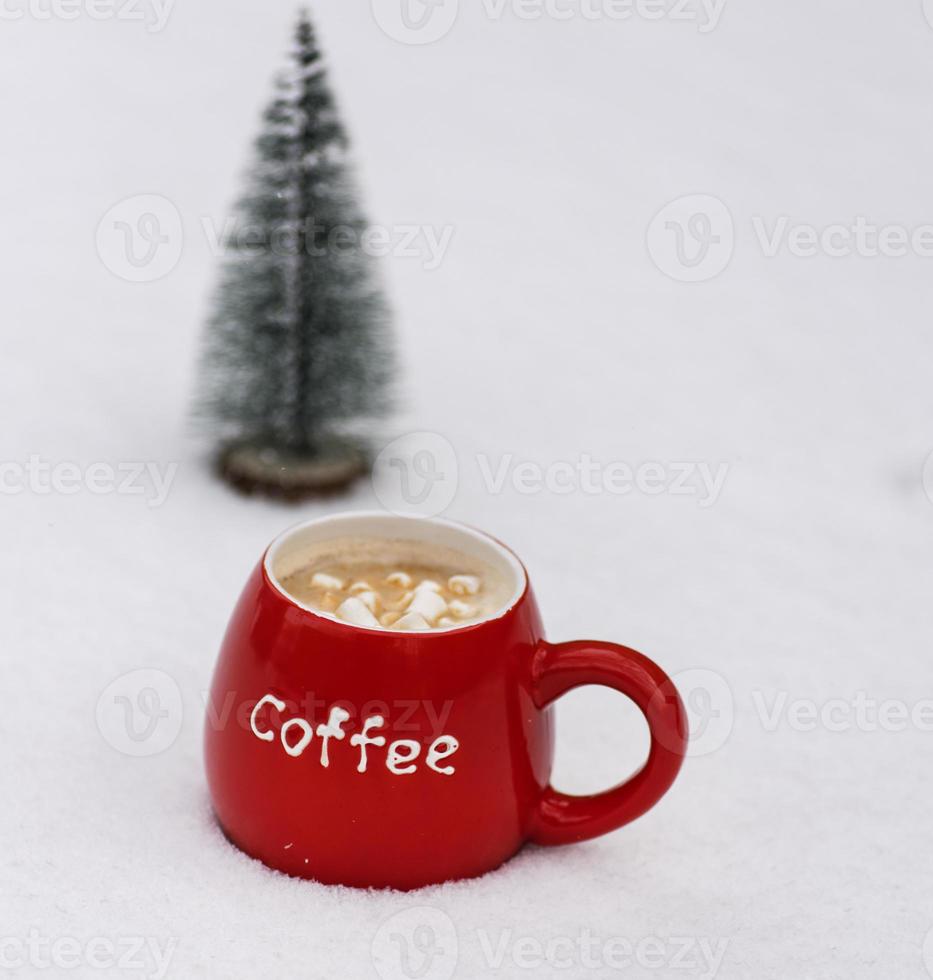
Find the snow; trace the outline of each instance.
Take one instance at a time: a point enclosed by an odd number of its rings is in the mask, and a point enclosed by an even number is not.
[[[385,433],[438,432],[456,449],[461,479],[445,516],[478,524],[511,544],[529,565],[552,640],[594,636],[629,643],[683,677],[693,714],[710,720],[674,789],[652,813],[608,838],[557,850],[530,849],[489,877],[406,895],[332,889],[275,875],[229,846],[212,821],[201,765],[202,697],[235,595],[266,543],[291,522],[335,510],[379,506],[369,483],[341,500],[295,508],[238,498],[213,479],[186,420],[199,335],[218,265],[209,233],[222,227],[291,29],[288,3],[177,2],[160,32],[132,20],[41,18],[15,0],[24,17],[2,25],[4,278],[3,480],[0,532],[4,543],[0,739],[6,798],[0,810],[0,953],[31,976],[53,941],[77,941],[75,977],[102,974],[87,963],[132,936],[170,950],[167,977],[405,977],[391,934],[426,924],[439,952],[430,963],[412,942],[409,975],[473,977],[883,977],[923,980],[923,943],[933,924],[929,830],[933,731],[918,703],[933,697],[930,663],[933,509],[920,477],[933,444],[929,257],[768,255],[756,227],[869,223],[914,229],[933,220],[929,192],[933,35],[920,4],[727,3],[715,31],[677,20],[487,17],[494,5],[462,4],[457,24],[433,45],[409,46],[388,38],[364,4],[324,3],[315,11],[375,223],[455,231],[438,269],[399,254],[384,261],[404,364],[403,407]],[[585,689],[560,704],[556,784],[570,791],[596,791],[639,767],[648,739],[634,706],[605,691]],[[156,282],[126,282],[107,268],[94,244],[99,221],[114,204],[138,194],[160,195],[177,207],[185,237],[178,263]],[[713,195],[735,219],[735,254],[718,277],[677,282],[657,268],[646,245],[654,215],[683,195]],[[155,756],[115,750],[95,720],[99,699],[119,677],[142,668],[166,673],[181,693],[178,736]],[[587,456],[605,479],[609,463],[729,466],[720,494],[611,493],[584,483]],[[91,465],[150,464],[144,493],[47,492],[16,470],[34,457],[85,485]],[[125,975],[156,975],[159,961],[147,946]],[[551,487],[523,494],[521,480],[548,472]],[[895,701],[881,722],[857,706]],[[154,479],[173,476],[161,506]],[[27,951],[31,929],[46,951]]]

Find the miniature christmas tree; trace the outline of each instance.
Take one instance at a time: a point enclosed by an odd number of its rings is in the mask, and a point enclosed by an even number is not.
[[[385,304],[373,281],[371,260],[363,251],[364,220],[355,201],[346,161],[348,142],[326,80],[321,57],[308,15],[301,13],[289,69],[277,79],[275,97],[267,108],[246,195],[239,202],[234,230],[225,243],[227,254],[203,360],[199,414],[220,439],[219,469],[236,486],[296,497],[344,486],[365,470],[366,444],[359,434],[387,409],[391,365]]]

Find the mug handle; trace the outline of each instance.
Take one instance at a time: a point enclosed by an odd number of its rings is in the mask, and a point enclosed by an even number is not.
[[[674,684],[663,670],[642,654],[621,645],[595,641],[575,641],[559,644],[541,643],[532,661],[532,695],[537,706],[542,710],[567,692],[584,685],[602,685],[618,691],[633,700],[645,717],[651,733],[651,747],[645,766],[627,781],[603,793],[587,796],[571,796],[558,792],[550,785],[544,790],[530,833],[531,841],[546,846],[582,841],[606,834],[636,819],[656,804],[672,785],[680,769],[686,749],[688,734],[686,711]]]

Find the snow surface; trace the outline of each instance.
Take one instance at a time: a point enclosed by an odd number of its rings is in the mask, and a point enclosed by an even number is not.
[[[293,17],[289,4],[179,0],[161,33],[129,21],[25,17],[2,23],[3,384],[3,462],[179,464],[163,507],[131,494],[5,493],[1,503],[0,746],[0,955],[18,963],[31,929],[47,942],[74,936],[84,957],[68,976],[108,975],[86,964],[89,941],[145,936],[173,947],[168,977],[429,977],[702,977],[700,941],[727,943],[718,978],[924,978],[923,941],[933,925],[931,822],[933,731],[853,720],[857,697],[908,705],[931,697],[933,507],[920,480],[933,440],[930,258],[764,256],[752,218],[825,225],[865,220],[913,227],[933,220],[933,36],[919,0],[882,4],[728,2],[717,29],[702,35],[691,22],[491,18],[469,3],[446,38],[418,48],[389,39],[362,3],[319,3],[316,14],[355,147],[369,214],[379,224],[453,225],[456,234],[438,270],[399,256],[385,262],[404,365],[404,408],[387,433],[439,432],[457,448],[462,479],[446,516],[479,524],[511,543],[530,567],[552,640],[589,636],[625,641],[696,681],[690,707],[718,711],[670,796],[636,824],[595,842],[556,850],[530,849],[489,877],[408,895],[337,890],[278,876],[234,850],[212,822],[201,764],[202,695],[237,591],[266,543],[288,524],[320,513],[379,505],[368,483],[338,502],[294,508],[238,498],[213,480],[185,421],[198,339],[217,265],[202,231],[202,218],[223,222]],[[476,455],[535,462],[729,463],[724,491],[712,507],[683,494],[487,491]],[[573,792],[601,789],[638,767],[648,744],[638,712],[619,696],[587,688],[560,704],[556,784]],[[648,256],[645,230],[665,203],[691,193],[720,197],[735,218],[735,257],[718,278],[690,284],[665,277]],[[94,231],[113,203],[143,193],[168,197],[184,219],[185,245],[178,267],[157,282],[127,283],[102,264]],[[167,672],[182,691],[182,729],[166,751],[139,759],[112,748],[95,723],[98,700],[116,678],[142,667]],[[419,907],[444,955],[393,963],[392,916]],[[790,705],[837,700],[845,731],[790,718]],[[586,936],[642,942],[636,962],[580,950]],[[537,962],[534,943],[548,944],[559,965]]]

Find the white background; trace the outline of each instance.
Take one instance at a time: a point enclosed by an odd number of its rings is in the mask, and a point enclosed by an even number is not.
[[[397,320],[403,408],[384,433],[438,432],[456,448],[461,480],[446,516],[476,523],[508,541],[528,563],[552,639],[613,638],[648,652],[673,673],[694,669],[722,677],[709,739],[656,810],[609,838],[558,850],[531,849],[488,878],[410,895],[357,893],[279,877],[233,850],[213,824],[201,766],[202,696],[235,595],[266,543],[286,525],[317,514],[378,504],[368,483],[338,502],[294,508],[242,499],[215,481],[187,422],[199,338],[217,266],[201,227],[229,213],[292,23],[289,4],[178,0],[161,32],[129,20],[41,19],[15,0],[24,17],[0,22],[3,381],[0,390],[3,462],[179,464],[165,504],[126,494],[5,492],[1,498],[0,755],[0,930],[10,957],[32,927],[46,939],[145,936],[175,944],[168,976],[355,978],[407,975],[378,957],[389,916],[423,905],[457,938],[458,957],[428,964],[424,977],[673,977],[710,975],[672,962],[675,938],[728,942],[719,978],[925,978],[923,942],[933,923],[932,732],[849,722],[842,732],[765,717],[776,703],[933,698],[931,661],[933,508],[920,478],[933,444],[933,258],[765,254],[752,223],[921,225],[933,221],[933,34],[918,0],[861,5],[827,0],[729,0],[714,31],[674,20],[492,17],[471,0],[445,37],[418,47],[389,38],[363,1],[318,3],[315,12],[343,111],[353,135],[367,212],[376,224],[453,226],[455,238],[437,271],[400,256],[382,264]],[[713,506],[673,493],[489,493],[476,458],[535,462],[728,463],[728,480]],[[617,695],[587,689],[565,700],[559,712],[557,785],[576,792],[603,788],[638,767],[648,741],[636,710]],[[178,208],[185,241],[178,265],[156,282],[129,283],[108,269],[94,242],[101,218],[119,200],[161,194]],[[654,215],[685,194],[717,197],[734,221],[734,255],[717,277],[688,283],[662,273],[645,244]],[[137,759],[113,747],[94,721],[98,700],[115,678],[143,667],[167,672],[181,691],[178,737],[161,753]],[[578,939],[586,929],[601,940],[658,938],[664,961],[520,967],[517,940]],[[483,952],[506,936],[501,963]]]

